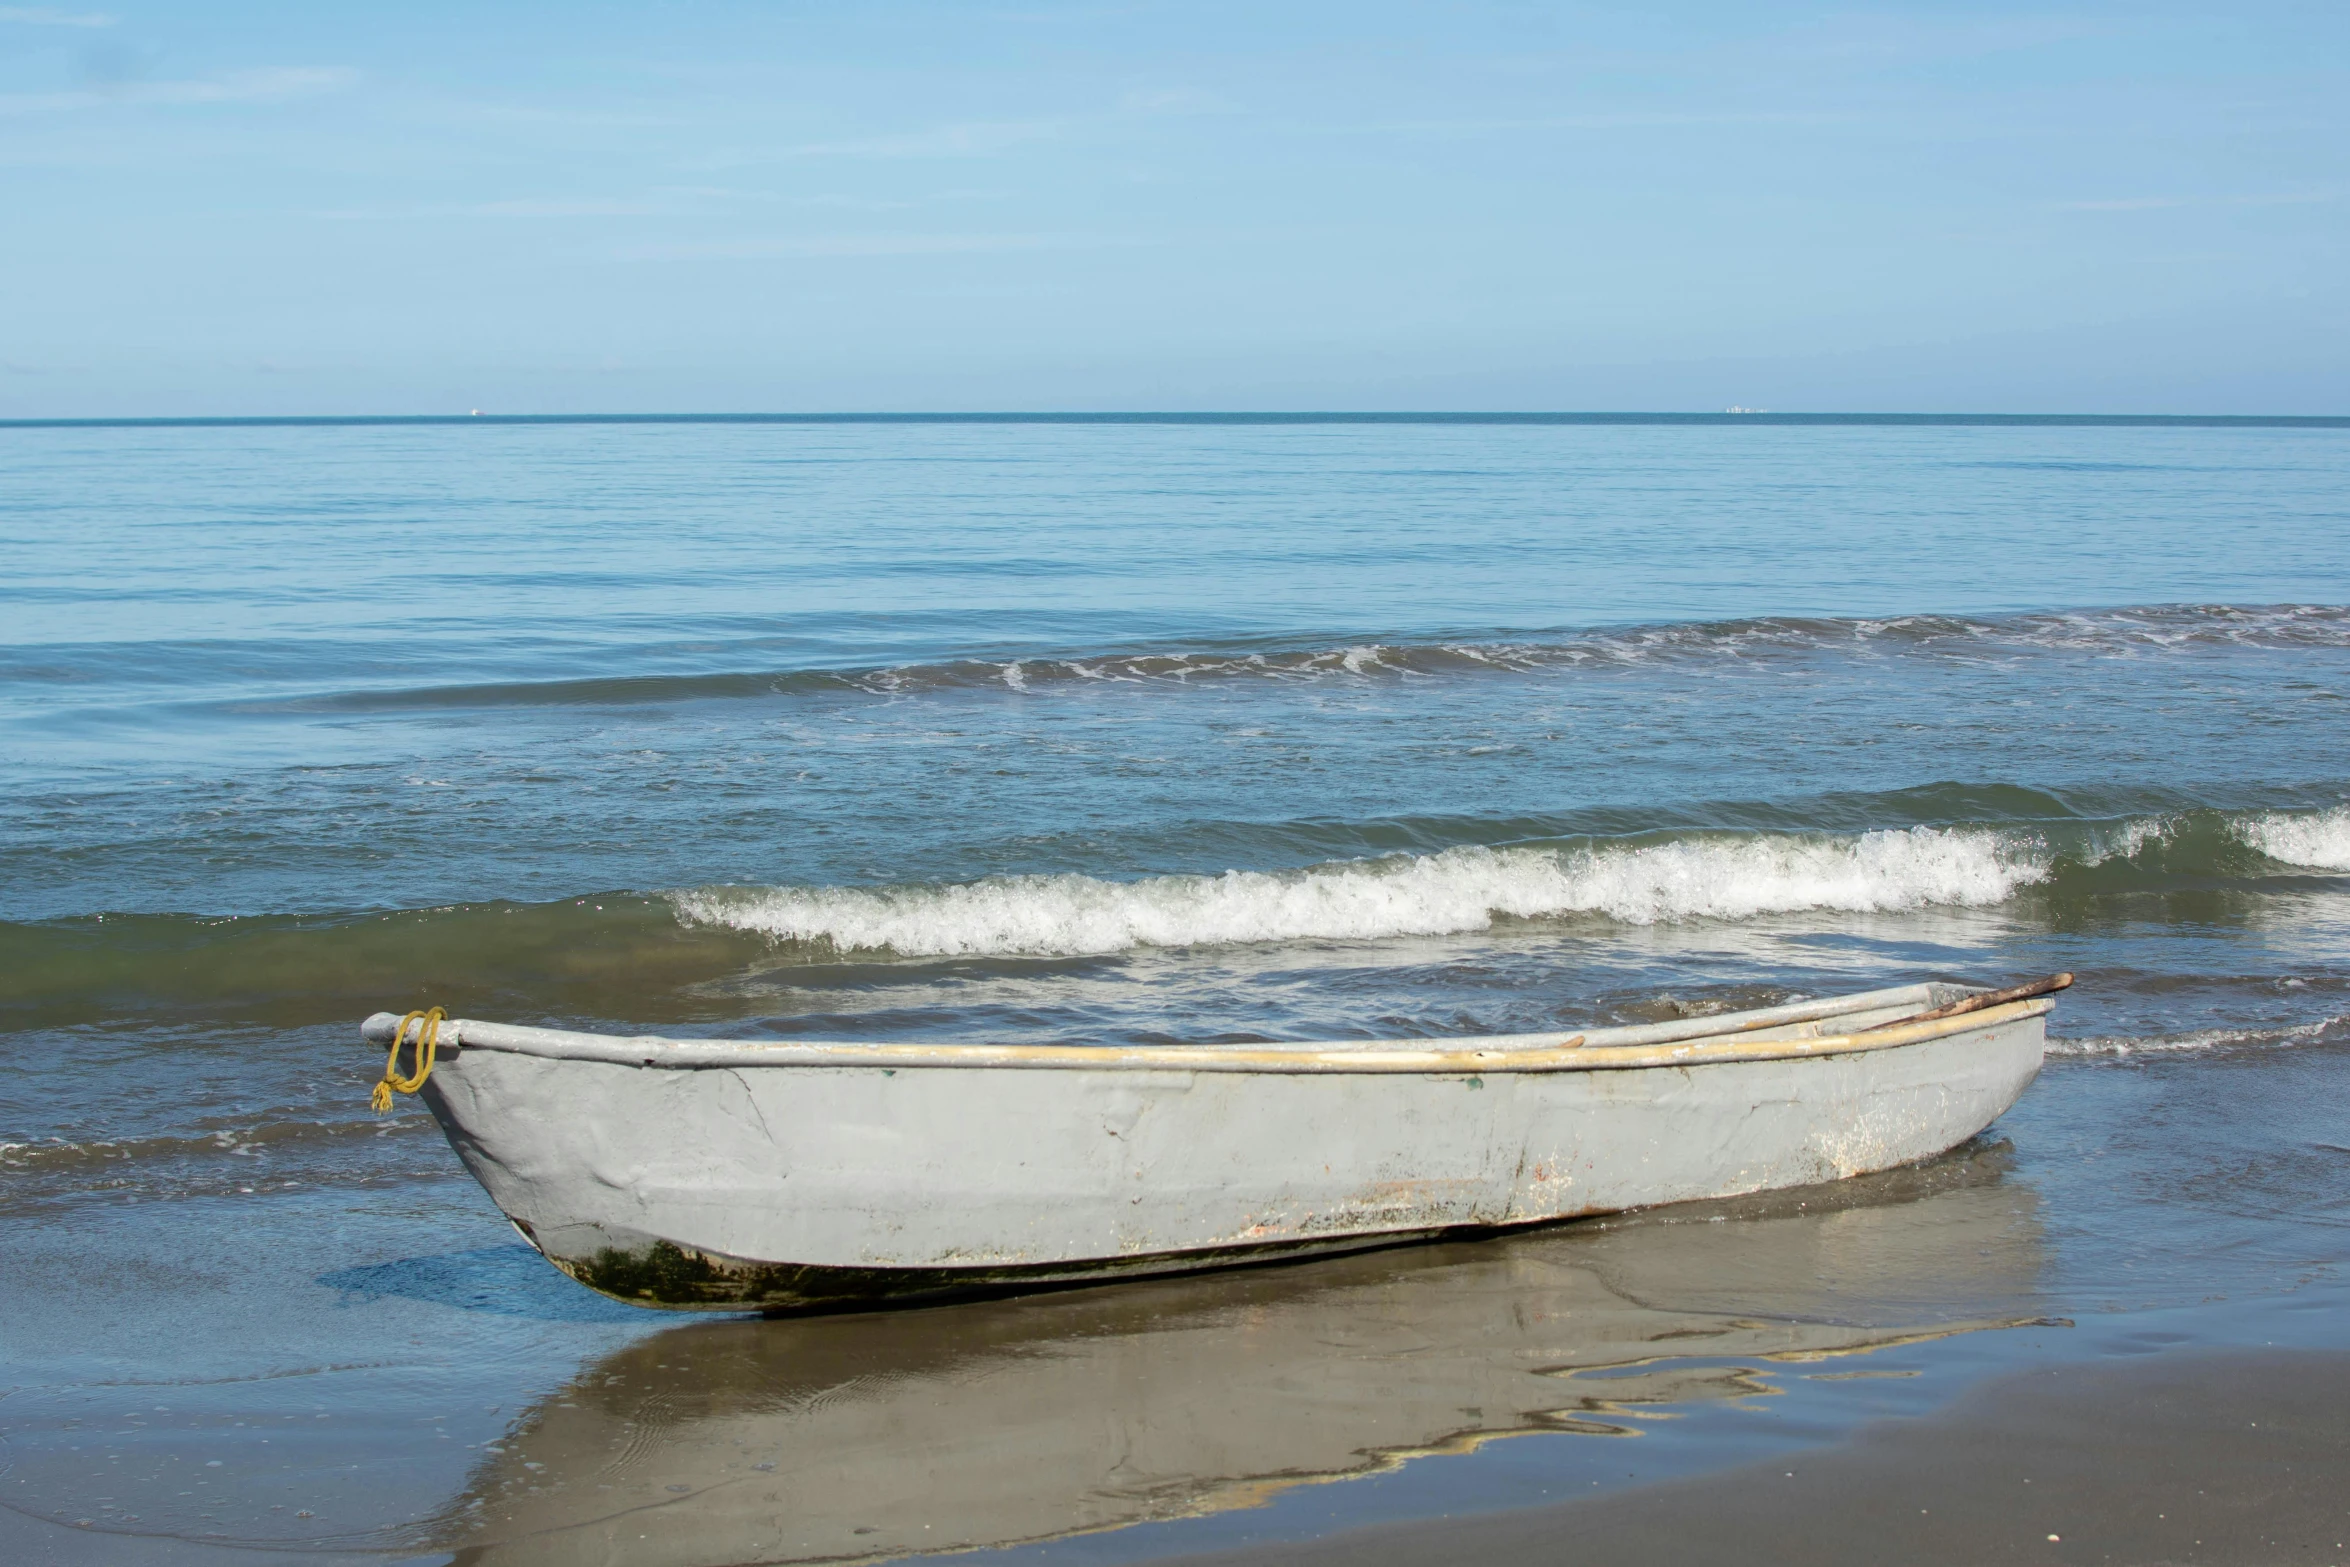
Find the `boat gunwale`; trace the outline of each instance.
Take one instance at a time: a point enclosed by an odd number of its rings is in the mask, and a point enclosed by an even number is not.
[[[1099,1070],[1172,1072],[1239,1072],[1278,1075],[1412,1074],[1450,1076],[1687,1067],[1857,1055],[1984,1030],[2053,1011],[2054,998],[2039,996],[1927,1022],[1887,1023],[1849,1033],[1763,1040],[1743,1033],[1777,1023],[1735,1023],[1740,1013],[1703,1021],[1734,1026],[1688,1038],[1640,1044],[1591,1045],[1578,1034],[1508,1036],[1469,1043],[1408,1047],[1398,1044],[1251,1046],[1109,1046],[946,1043],[931,1044],[691,1039],[605,1035],[455,1019],[442,1025],[440,1041],[457,1047],[657,1069]],[[367,1019],[362,1032],[372,1043],[387,1044],[399,1018],[381,1012]],[[1509,1048],[1510,1038],[1531,1042]]]

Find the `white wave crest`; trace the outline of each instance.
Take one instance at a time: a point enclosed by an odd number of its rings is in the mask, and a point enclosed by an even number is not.
[[[1844,836],[1714,837],[1573,849],[1465,847],[1428,855],[1330,863],[1294,871],[1163,876],[1118,883],[1075,874],[1010,876],[963,884],[883,888],[711,888],[672,894],[681,919],[762,933],[772,939],[913,956],[1105,954],[1133,948],[1460,933],[1489,929],[1498,918],[1596,914],[1635,924],[1748,917],[1809,909],[1863,912],[1996,904],[2047,872],[2026,853],[2031,843],[1984,830],[1921,827]]]
[[[2052,1058],[2130,1057],[2138,1054],[2199,1051],[2236,1046],[2287,1046],[2315,1039],[2337,1028],[2345,1019],[2334,1017],[2311,1023],[2270,1028],[2215,1028],[2170,1035],[2126,1036],[2097,1036],[2047,1039],[2046,1054]]]
[[[2310,814],[2279,812],[2265,813],[2235,822],[2235,831],[2246,843],[2270,858],[2286,864],[2322,869],[2350,871],[2350,807],[2341,807]]]

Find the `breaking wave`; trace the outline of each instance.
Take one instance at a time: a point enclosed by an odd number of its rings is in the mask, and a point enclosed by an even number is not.
[[[1637,925],[1702,917],[1733,918],[1812,908],[1865,911],[1998,903],[2040,872],[2009,857],[1995,833],[1924,827],[1840,839],[1766,838],[1688,840],[1622,848],[1456,848],[1425,856],[1395,856],[1280,872],[1241,871],[1114,882],[1076,874],[1000,877],[969,884],[888,888],[704,889],[676,895],[677,908],[687,920],[757,932],[772,939],[909,955],[1102,954],[1138,947],[1445,934],[1486,929],[1498,920],[1597,914]]]
[[[1037,693],[1057,688],[1183,686],[1241,681],[1350,682],[1486,675],[1625,671],[1642,667],[1741,666],[1834,657],[2011,663],[2049,655],[2130,658],[2233,649],[2335,649],[2350,647],[2350,607],[2292,605],[2165,605],[1997,616],[1763,617],[1461,638],[1365,638],[1317,643],[1262,637],[1121,648],[1041,650],[876,666],[771,667],[753,661],[774,651],[752,643],[717,653],[724,667],[454,685],[323,692],[233,702],[240,713],[651,704],[835,693],[900,696],[967,689]],[[6,669],[13,678],[64,678],[54,669]],[[283,678],[299,683],[307,671],[289,668]]]
[[[2273,1027],[2209,1028],[2173,1034],[2092,1036],[2075,1038],[2049,1038],[2046,1053],[2056,1059],[2122,1058],[2240,1048],[2255,1049],[2297,1045],[2338,1036],[2346,1019],[2331,1017],[2308,1023]]]
[[[1987,818],[1866,828],[1681,826],[1611,834],[1530,821],[1423,820],[1411,830],[1429,846],[1360,856],[1379,823],[1262,824],[1224,850],[1265,863],[1319,852],[1319,864],[1117,878],[1071,871],[878,886],[711,886],[657,894],[609,892],[572,900],[233,917],[127,912],[0,924],[0,1029],[49,1026],[142,1013],[230,1016],[283,1027],[374,1010],[387,998],[419,994],[488,1013],[566,1013],[660,1021],[732,1015],[723,987],[774,966],[893,958],[1092,957],[1139,949],[1472,934],[1521,921],[1582,921],[1633,927],[1816,914],[1820,920],[1931,909],[2004,909],[2020,920],[2203,919],[2221,901],[2310,892],[2350,871],[2350,806],[2228,813],[2206,808],[2106,817]],[[1886,816],[1921,801],[1889,796],[1814,804],[1811,817]]]
[[[2258,857],[2285,867],[2350,868],[2350,811],[2220,818],[2208,813],[2074,825],[2066,836],[2017,827],[1921,826],[1846,834],[1705,834],[1652,841],[1452,848],[1434,853],[1339,861],[1288,871],[1243,870],[1113,881],[1075,873],[1006,876],[959,884],[882,887],[703,888],[671,895],[682,920],[836,952],[892,952],[903,956],[1096,955],[1138,948],[1304,940],[1353,940],[1476,932],[1506,921],[1593,915],[1633,925],[1816,911],[1859,913],[1998,906],[2027,888],[2078,880],[2099,891],[2125,891],[2159,877],[2245,875]]]
[[[2235,822],[2235,830],[2247,844],[2269,858],[2288,865],[2327,870],[2350,871],[2350,806],[2317,813],[2267,812]]]

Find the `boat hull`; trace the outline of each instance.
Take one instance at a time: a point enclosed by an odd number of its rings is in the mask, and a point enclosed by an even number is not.
[[[462,1160],[533,1245],[571,1276],[623,1301],[681,1310],[791,1309],[1160,1273],[1340,1250],[1840,1179],[1933,1157],[1981,1131],[2016,1100],[2042,1063],[2044,1001],[1981,1013],[1907,1042],[1810,1054],[1574,1069],[1317,1071],[759,1064],[686,1068],[468,1047],[436,1069],[423,1093]]]

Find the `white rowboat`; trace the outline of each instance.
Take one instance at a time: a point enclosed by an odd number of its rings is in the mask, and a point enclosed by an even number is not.
[[[1965,1142],[2010,1106],[2037,1073],[2056,979],[2002,993],[1931,983],[1702,1018],[1582,1032],[1433,1040],[1174,1046],[888,1044],[609,1036],[466,1020],[445,1022],[422,1094],[463,1161],[529,1242],[571,1277],[626,1302],[684,1310],[788,1309],[1085,1281],[1315,1254],[1831,1180],[1912,1163]],[[388,1046],[403,1020],[382,1012],[363,1025],[367,1039]]]

